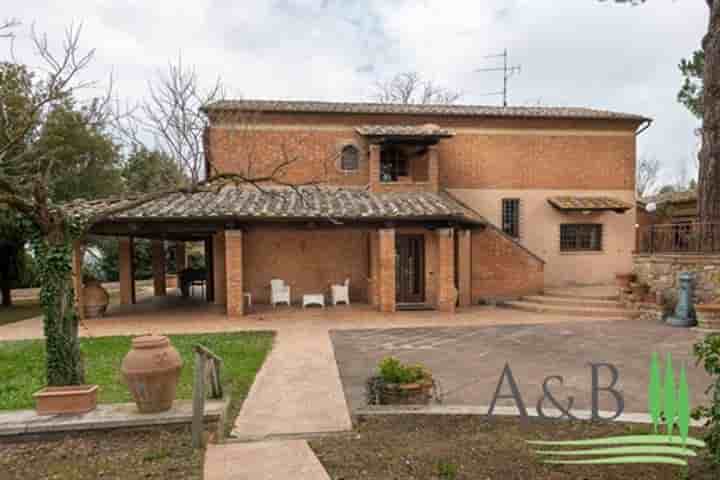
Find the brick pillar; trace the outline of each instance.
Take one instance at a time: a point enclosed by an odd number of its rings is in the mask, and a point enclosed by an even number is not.
[[[80,241],[76,241],[73,243],[72,264],[72,271],[75,305],[78,317],[81,321],[85,318],[84,309],[84,287],[82,274],[84,247],[83,243]]]
[[[187,267],[187,261],[185,243],[181,241],[176,243],[175,249],[176,265],[176,270],[178,273]]]
[[[445,228],[435,230],[438,237],[437,296],[437,307],[439,311],[453,313],[455,312],[457,292],[455,285],[455,247],[454,230],[449,228]]]
[[[439,178],[440,174],[439,167],[439,160],[438,145],[432,145],[428,147],[428,177],[429,187],[431,191],[438,192],[440,183]]]
[[[378,275],[379,279],[378,286],[379,290],[378,295],[378,301],[381,312],[394,312],[396,308],[396,270],[395,263],[396,259],[395,228],[388,228],[378,230],[378,245],[377,254],[379,258]]]
[[[231,317],[241,316],[244,314],[243,279],[243,232],[240,230],[229,230],[225,232],[225,249],[226,297],[227,315]]]
[[[119,239],[119,266],[120,288],[120,302],[122,305],[135,304],[134,266],[133,258],[134,256],[134,243],[132,237],[123,237]]]
[[[368,287],[368,299],[370,304],[376,308],[379,304],[379,282],[378,267],[379,263],[378,246],[378,232],[373,230],[369,232],[368,239],[369,280]]]
[[[471,268],[472,264],[471,249],[471,231],[466,229],[458,231],[457,242],[457,270],[458,286],[459,306],[466,307],[471,305],[472,301]]]
[[[226,305],[226,268],[225,245],[225,231],[219,231],[213,235],[213,243],[214,267],[213,271],[214,277],[214,286],[215,290],[214,303],[217,305]]]
[[[153,278],[154,296],[166,296],[167,292],[166,283],[165,256],[165,250],[164,241],[153,239],[151,242],[151,246],[152,268]]]
[[[371,144],[369,147],[369,179],[370,191],[374,192],[379,190],[380,182],[380,153],[381,149],[380,145],[376,144]]]

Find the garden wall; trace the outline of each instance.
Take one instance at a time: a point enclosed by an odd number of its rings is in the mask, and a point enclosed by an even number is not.
[[[634,272],[637,277],[637,281],[648,284],[653,292],[662,291],[664,299],[677,300],[678,278],[679,274],[683,272],[692,272],[695,276],[695,301],[708,302],[720,296],[720,254],[635,254],[634,259]]]

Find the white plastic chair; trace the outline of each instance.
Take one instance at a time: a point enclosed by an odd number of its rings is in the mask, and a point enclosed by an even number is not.
[[[286,285],[283,280],[279,279],[272,279],[270,283],[271,283],[271,304],[275,307],[279,303],[284,303],[290,306],[291,304],[291,297],[290,286]]]
[[[350,305],[349,294],[349,287],[350,279],[347,277],[343,285],[331,285],[331,292],[332,302],[334,306],[343,301],[346,305]]]

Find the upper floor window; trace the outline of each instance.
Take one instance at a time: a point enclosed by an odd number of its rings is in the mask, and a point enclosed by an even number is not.
[[[518,238],[520,233],[519,231],[520,223],[520,199],[502,199],[502,228],[505,233],[514,238]]]
[[[396,182],[402,177],[409,177],[409,171],[408,158],[406,152],[399,148],[390,146],[382,149],[380,161],[380,171],[381,181],[386,182]]]
[[[340,166],[343,171],[353,171],[358,170],[359,166],[359,159],[360,153],[357,147],[353,145],[347,145],[342,148],[340,162]]]
[[[560,227],[560,250],[564,252],[579,251],[602,251],[602,224],[562,224]]]

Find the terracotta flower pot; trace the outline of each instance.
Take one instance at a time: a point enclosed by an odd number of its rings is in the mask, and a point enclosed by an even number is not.
[[[432,396],[433,383],[431,377],[422,382],[406,384],[387,384],[383,385],[380,394],[380,403],[387,405],[419,405],[428,404]]]
[[[620,273],[616,275],[616,281],[618,286],[626,291],[630,287],[630,283],[634,281],[636,277],[634,273]]]
[[[36,411],[38,415],[80,414],[89,412],[95,409],[97,405],[97,385],[76,385],[72,386],[52,387],[44,388],[33,395],[36,401]]]
[[[102,317],[106,312],[109,302],[109,294],[102,286],[100,282],[96,280],[90,280],[85,283],[83,290],[84,300],[84,310],[85,318],[89,318]]]
[[[123,360],[121,370],[124,378],[141,413],[154,413],[169,410],[172,406],[176,393],[176,389],[182,367],[182,359],[167,337],[163,336],[146,335],[134,338],[132,342],[132,349]]]
[[[697,316],[698,327],[702,329],[720,331],[720,303],[713,303],[711,304],[699,304],[695,305],[696,316]]]

